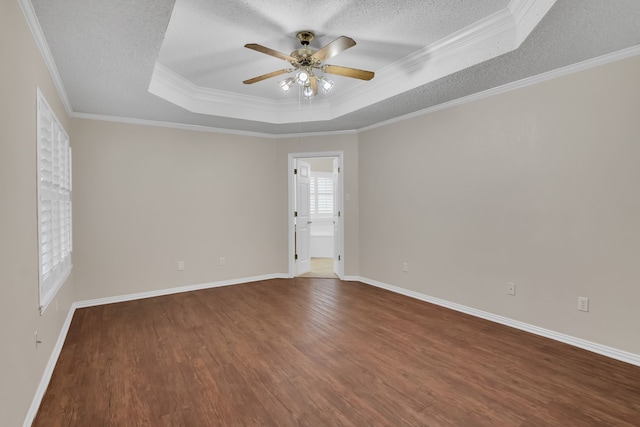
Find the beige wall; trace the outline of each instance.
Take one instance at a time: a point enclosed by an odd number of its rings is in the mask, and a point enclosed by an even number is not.
[[[0,7],[0,124],[0,240],[0,424],[4,426],[19,426],[23,422],[74,297],[72,282],[74,273],[57,295],[58,312],[55,300],[41,317],[39,313],[38,284],[38,267],[36,171],[36,86],[40,87],[47,100],[64,126],[68,129],[68,120],[17,1],[1,1]],[[42,343],[36,350],[34,334],[37,330]]]
[[[360,268],[362,276],[634,353],[640,354],[639,266],[640,262],[640,57],[636,57],[362,133],[359,146],[360,181]],[[578,296],[590,297],[590,313],[576,310]],[[517,296],[507,296],[505,287],[510,280],[517,284]],[[402,262],[409,262],[409,273],[402,273]]]
[[[329,157],[319,157],[313,158],[304,159],[310,163],[311,170],[315,172],[324,172],[333,173],[333,158]]]
[[[345,209],[345,274],[356,275],[358,270],[357,139],[355,135],[344,135],[286,140],[259,138],[79,119],[72,119],[71,138],[74,143],[74,262],[78,301],[263,275],[288,273],[287,171],[288,152],[343,151],[345,155],[345,187],[352,197]],[[185,271],[177,271],[177,261],[185,261]],[[226,266],[219,266],[220,257],[225,257]]]
[[[286,273],[286,251],[281,248],[285,231],[274,227],[286,213],[286,205],[280,206],[274,196],[278,185],[276,141],[267,139],[88,120],[73,119],[71,136],[74,141],[74,228],[78,297],[82,300],[276,273]],[[185,271],[177,271],[177,261],[185,261]],[[218,262],[222,256],[227,263],[223,266]]]

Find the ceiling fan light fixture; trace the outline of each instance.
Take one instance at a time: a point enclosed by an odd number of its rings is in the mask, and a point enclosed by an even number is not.
[[[310,77],[308,72],[304,70],[300,70],[296,75],[296,82],[302,86],[305,86],[309,84]]]
[[[314,96],[314,92],[312,88],[308,85],[304,87],[303,92],[303,96],[306,98],[311,98]]]
[[[296,79],[292,77],[282,80],[279,84],[280,88],[285,92],[289,92],[292,87],[295,83]]]
[[[325,94],[329,93],[332,89],[334,85],[334,81],[325,78],[325,77],[321,76],[317,78],[320,87],[323,91]]]

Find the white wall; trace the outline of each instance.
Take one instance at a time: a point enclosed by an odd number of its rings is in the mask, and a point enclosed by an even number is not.
[[[309,253],[311,258],[333,258],[334,246],[334,222],[333,218],[321,218],[317,217],[312,219],[312,223],[310,227],[310,248]]]
[[[68,129],[68,119],[17,1],[1,1],[0,6],[0,110],[0,345],[0,424],[5,427],[22,425],[71,304],[75,300],[72,274],[43,315],[39,315],[38,269],[36,134],[36,85],[40,88],[64,127]],[[41,343],[36,349],[34,335],[37,330]]]
[[[360,224],[360,266],[361,276],[623,350],[640,354],[640,310],[636,307],[640,296],[640,119],[640,57],[636,57],[361,133],[359,142]],[[576,310],[578,296],[590,297],[590,313]],[[510,280],[517,284],[517,296],[506,296],[505,287]],[[402,262],[409,262],[409,273],[402,273]]]

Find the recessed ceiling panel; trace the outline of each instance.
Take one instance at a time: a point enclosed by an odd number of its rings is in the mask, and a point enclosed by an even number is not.
[[[150,92],[191,112],[280,124],[298,121],[302,95],[306,90],[294,84],[295,90],[285,93],[279,89],[279,82],[302,70],[333,80],[335,84],[331,93],[314,96],[310,106],[314,120],[325,121],[350,113],[463,69],[516,49],[552,6],[555,0],[525,0],[473,2],[453,1],[436,3],[414,0],[398,2],[331,1],[316,3],[282,0],[265,3],[256,0],[226,3],[197,0],[177,0],[149,87]],[[309,55],[342,36],[357,40],[319,64],[300,60],[297,51],[309,43]],[[369,75],[366,79],[343,77],[365,75],[354,71],[344,74],[345,67],[366,70]],[[298,39],[301,31],[311,31],[311,38]],[[251,42],[253,49],[244,48]]]
[[[314,2],[289,0],[267,1],[252,0],[225,2],[198,0],[177,0],[159,55],[158,62],[197,86],[278,100],[285,96],[277,88],[277,82],[267,81],[249,86],[241,84],[243,80],[289,66],[286,62],[243,48],[246,43],[257,43],[287,54],[301,47],[296,37],[297,31],[310,30],[317,36],[311,43],[312,48],[318,49],[343,34],[356,40],[357,45],[331,59],[332,64],[377,71],[439,40],[508,6],[508,0],[495,0],[472,2],[462,0],[441,2],[420,0],[372,1],[357,0],[353,1],[333,0]]]

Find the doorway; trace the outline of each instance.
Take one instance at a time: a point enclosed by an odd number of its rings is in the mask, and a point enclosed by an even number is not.
[[[343,277],[344,230],[342,218],[342,193],[343,183],[342,152],[323,152],[319,153],[309,153],[289,154],[289,277]]]

